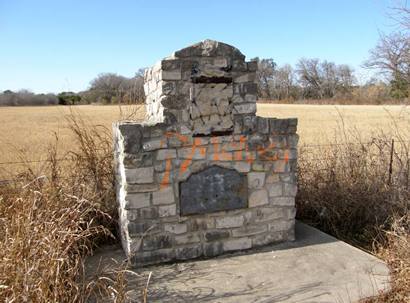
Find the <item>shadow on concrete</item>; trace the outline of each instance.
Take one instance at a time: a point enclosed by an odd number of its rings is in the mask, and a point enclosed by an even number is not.
[[[315,281],[298,284],[285,290],[281,287],[274,291],[275,285],[260,279],[251,283],[241,283],[240,287],[236,286],[224,288],[218,287],[218,291],[212,286],[217,278],[220,282],[245,280],[244,275],[246,270],[243,266],[244,258],[250,258],[259,263],[266,262],[266,253],[270,253],[289,250],[293,252],[299,248],[335,242],[337,239],[297,221],[296,226],[296,241],[270,245],[263,247],[224,255],[209,259],[200,259],[146,267],[133,270],[139,275],[127,275],[127,287],[131,301],[139,302],[141,298],[141,290],[145,287],[149,273],[153,273],[150,283],[148,293],[149,302],[225,302],[228,297],[230,302],[274,302],[293,301],[300,297],[316,302],[317,297],[330,295],[326,288],[320,291],[323,282]],[[123,263],[126,259],[121,247],[117,246],[102,249],[87,261],[86,270],[89,274],[101,264],[114,266]],[[313,293],[312,289],[317,289]]]

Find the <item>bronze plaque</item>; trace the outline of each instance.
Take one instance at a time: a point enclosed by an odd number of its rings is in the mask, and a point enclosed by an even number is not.
[[[236,170],[223,168],[218,166],[212,166],[200,172],[191,175],[187,180],[180,183],[180,207],[181,215],[187,215],[208,213],[217,211],[238,209],[248,207],[247,179],[246,175],[240,174]]]

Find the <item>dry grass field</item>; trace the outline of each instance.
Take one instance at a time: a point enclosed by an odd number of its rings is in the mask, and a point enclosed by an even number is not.
[[[114,197],[110,127],[113,121],[131,117],[137,120],[144,117],[143,106],[136,110],[114,106],[80,106],[76,107],[0,107],[0,162],[49,159],[49,162],[40,163],[0,165],[0,179],[15,177],[15,182],[0,184],[0,302],[88,302],[90,298],[110,297],[118,303],[127,301],[124,265],[83,282],[83,262],[95,246],[112,241],[118,233]],[[273,105],[269,104],[258,104],[258,114],[262,116],[299,118],[300,150],[298,164],[297,218],[386,260],[392,272],[392,290],[364,303],[389,303],[410,302],[410,216],[409,212],[410,190],[410,119],[409,108],[397,106]],[[71,161],[55,161],[71,151]],[[100,125],[109,129],[106,133],[101,129]],[[77,120],[80,115],[86,124]],[[46,171],[48,176],[41,176],[42,171]],[[15,172],[25,172],[17,177]],[[396,143],[392,149],[392,137]],[[133,286],[143,288],[145,284]]]
[[[144,119],[144,108],[140,106],[136,108],[113,106],[86,105],[69,107],[58,106],[42,107],[6,107],[0,108],[0,163],[13,162],[30,159],[35,161],[44,159],[51,144],[54,144],[56,134],[59,138],[58,145],[59,156],[64,156],[65,151],[73,149],[73,134],[68,128],[67,117],[72,113],[80,115],[88,125],[102,125],[110,129],[112,122],[121,119],[126,119],[130,117],[137,120]],[[344,106],[322,105],[258,104],[258,115],[266,117],[297,117],[299,121],[298,131],[300,135],[300,142],[307,144],[319,144],[334,140],[335,135],[340,135],[343,121],[346,130],[361,136],[363,140],[370,140],[372,133],[381,129],[387,130],[391,129],[393,116],[399,127],[409,128],[410,109],[402,106],[366,106],[350,105]],[[10,165],[0,164],[0,175],[9,174],[19,169],[17,164]]]

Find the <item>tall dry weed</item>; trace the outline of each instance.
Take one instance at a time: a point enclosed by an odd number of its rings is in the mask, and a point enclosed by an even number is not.
[[[371,138],[362,138],[359,130],[347,131],[341,115],[340,126],[333,141],[321,146],[300,146],[298,175],[299,191],[297,198],[297,214],[298,218],[356,246],[380,256],[389,263],[392,273],[392,291],[367,302],[410,302],[410,237],[409,211],[410,203],[409,172],[410,154],[410,131],[399,127],[395,117],[392,117],[392,127],[388,130],[380,130]]]
[[[116,302],[122,302],[122,296],[116,296],[122,290],[121,274],[116,276],[112,284],[109,279],[96,278],[98,283],[84,280],[84,259],[98,244],[105,243],[114,237],[116,224],[115,219],[115,195],[113,187],[112,154],[110,130],[99,127],[89,128],[79,116],[70,115],[70,127],[78,143],[64,158],[70,161],[58,162],[58,140],[50,149],[47,165],[40,176],[28,169],[17,177],[15,183],[0,186],[0,302],[86,302],[92,297],[110,296]]]

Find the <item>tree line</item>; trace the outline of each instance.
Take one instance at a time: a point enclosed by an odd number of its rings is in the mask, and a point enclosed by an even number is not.
[[[27,90],[21,90],[14,92],[8,89],[0,94],[0,106],[26,106],[49,105],[69,105],[92,104],[134,104],[143,103],[145,99],[143,88],[143,69],[140,69],[133,77],[129,78],[113,73],[104,73],[100,74],[90,82],[90,86],[87,90],[77,93],[68,91],[57,94],[35,94]]]

